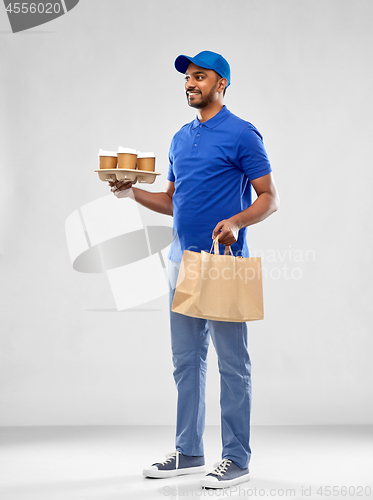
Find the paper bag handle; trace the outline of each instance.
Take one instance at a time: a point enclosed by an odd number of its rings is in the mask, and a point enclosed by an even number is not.
[[[213,241],[213,243],[211,247],[210,252],[211,253],[213,247],[214,249],[214,253],[215,255],[219,255],[220,253],[219,248],[219,244],[218,240],[219,238],[219,234]],[[233,256],[234,256],[230,246],[225,246],[225,250],[224,255],[229,255],[229,253]]]

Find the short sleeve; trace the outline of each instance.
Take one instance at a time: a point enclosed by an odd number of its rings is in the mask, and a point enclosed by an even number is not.
[[[272,171],[272,169],[263,143],[263,139],[260,133],[253,127],[248,126],[243,132],[240,137],[236,149],[236,159],[240,167],[248,178],[250,181],[268,174]]]
[[[171,144],[169,152],[169,166],[167,178],[168,181],[175,182],[175,178],[173,166],[174,158],[173,149],[174,151],[174,139],[173,137]]]

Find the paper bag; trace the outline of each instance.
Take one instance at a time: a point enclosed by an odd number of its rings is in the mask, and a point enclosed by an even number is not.
[[[219,255],[219,245],[217,237],[213,244],[215,253],[184,251],[171,311],[193,317],[232,322],[243,322],[264,319],[263,305],[261,257],[250,258],[234,257],[229,247],[226,247],[225,255]]]

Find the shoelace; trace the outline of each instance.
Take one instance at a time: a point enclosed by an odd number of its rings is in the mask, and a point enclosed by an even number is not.
[[[222,476],[227,472],[227,468],[231,465],[232,461],[228,459],[223,459],[219,464],[219,465],[210,473],[218,476]]]
[[[176,463],[175,468],[178,469],[179,463],[179,458],[180,452],[176,451],[166,455],[166,459],[164,462],[160,462],[161,465],[166,465],[166,464],[171,462],[174,459],[176,459]]]

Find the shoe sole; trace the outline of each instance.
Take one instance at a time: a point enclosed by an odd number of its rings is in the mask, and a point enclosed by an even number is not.
[[[238,484],[249,481],[249,473],[234,479],[228,480],[217,481],[213,478],[207,477],[202,480],[200,484],[200,486],[204,488],[221,489],[237,485]]]
[[[170,470],[143,470],[143,475],[147,477],[154,478],[164,478],[175,477],[181,475],[185,475],[201,473],[206,471],[205,466],[198,466],[198,467]]]

